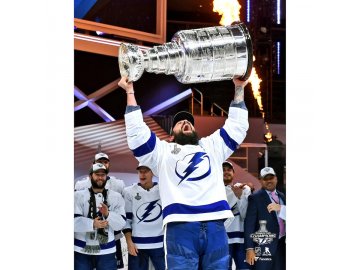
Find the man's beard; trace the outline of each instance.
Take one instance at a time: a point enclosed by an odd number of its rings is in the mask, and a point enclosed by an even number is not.
[[[226,178],[223,179],[224,185],[230,185],[232,183],[232,179]]]
[[[103,189],[105,186],[107,182],[107,179],[104,181],[102,185],[98,185],[98,184],[91,176],[91,184],[93,188],[99,189]]]
[[[194,145],[198,145],[199,137],[198,139],[198,134],[194,131],[190,134],[192,135],[186,135],[181,131],[177,134],[174,133],[174,142],[179,144],[181,145],[185,145],[189,144]]]

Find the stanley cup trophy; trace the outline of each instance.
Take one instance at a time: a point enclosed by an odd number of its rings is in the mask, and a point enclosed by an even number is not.
[[[174,74],[178,81],[184,84],[228,80],[238,77],[243,80],[247,80],[250,75],[253,61],[252,44],[250,36],[245,24],[237,22],[227,26],[219,26],[189,30],[183,30],[176,33],[170,42],[145,50],[140,50],[136,45],[121,43],[119,49],[119,65],[121,76],[127,76],[130,81],[136,81],[141,77],[144,71],[156,73]]]

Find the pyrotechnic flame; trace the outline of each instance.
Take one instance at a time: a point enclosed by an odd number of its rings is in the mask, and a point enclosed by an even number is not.
[[[214,0],[213,3],[213,11],[219,13],[219,15],[222,15],[221,22],[220,20],[220,25],[231,25],[232,22],[236,21],[240,21],[240,9],[241,7],[237,0]]]
[[[249,82],[251,85],[253,93],[253,95],[256,100],[261,114],[263,119],[265,120],[265,113],[263,109],[262,100],[260,89],[260,84],[262,81],[259,77],[256,71],[255,67],[253,67],[252,70],[251,74],[249,78]],[[268,124],[265,121],[265,127],[266,131],[265,138],[267,142],[271,142],[272,140],[272,134],[270,131]],[[255,55],[253,58],[253,61],[255,61]]]
[[[254,98],[257,100],[257,103],[261,112],[263,112],[263,108],[261,96],[261,92],[259,91],[260,87],[260,84],[262,81],[259,77],[256,71],[255,67],[253,67],[252,70],[251,74],[249,78],[249,83],[251,83],[251,85],[253,93]]]

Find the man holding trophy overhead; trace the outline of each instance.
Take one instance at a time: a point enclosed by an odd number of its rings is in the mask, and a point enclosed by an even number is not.
[[[251,40],[244,25],[234,25],[225,27],[213,27],[202,29],[180,31],[177,40],[162,47],[158,46],[151,51],[141,53],[133,46],[121,46],[119,56],[120,69],[122,77],[118,85],[125,90],[127,97],[127,105],[125,115],[126,132],[129,147],[138,161],[148,166],[159,179],[159,187],[163,210],[164,242],[166,268],[171,270],[184,269],[228,269],[229,255],[227,238],[224,221],[233,216],[227,200],[222,178],[222,164],[237,148],[245,138],[248,128],[248,113],[244,100],[244,90],[252,65],[252,57]],[[133,81],[139,79],[145,69],[150,72],[173,74],[183,83],[192,83],[198,78],[199,82],[232,79],[235,87],[234,98],[230,105],[228,117],[225,122],[224,126],[206,138],[198,138],[193,117],[189,112],[179,112],[173,119],[170,142],[160,141],[144,122],[141,110],[136,101]]]

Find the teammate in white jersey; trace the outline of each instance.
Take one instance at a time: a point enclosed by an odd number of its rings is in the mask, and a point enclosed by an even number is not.
[[[105,188],[115,191],[121,194],[124,199],[124,190],[125,186],[124,181],[113,176],[108,175],[106,184]],[[121,231],[115,231],[115,236],[117,264],[117,269],[121,269],[124,268],[124,264],[123,259],[121,245]],[[106,153],[100,152],[95,155],[93,164],[97,163],[101,163],[106,167],[109,172],[110,168],[110,161],[109,157]],[[85,177],[87,178],[80,180],[75,183],[75,190],[80,190],[87,189],[91,187],[91,181],[89,177]]]
[[[102,163],[96,163],[92,165],[89,175],[92,186],[88,189],[81,190],[75,192],[74,202],[75,206],[74,211],[74,252],[74,270],[92,270],[94,266],[98,270],[117,270],[116,253],[114,231],[120,230],[124,227],[126,222],[125,211],[125,202],[120,194],[111,190],[105,188],[108,170]]]
[[[146,166],[140,164],[137,168],[139,179],[139,183],[133,185],[125,188],[125,208],[127,220],[126,225],[123,231],[125,235],[128,247],[128,270],[148,270],[150,257],[155,270],[165,270],[165,262],[163,245],[162,210],[158,184],[153,181],[153,172]]]
[[[248,197],[251,193],[250,187],[245,184],[237,183],[233,183],[234,179],[234,175],[235,171],[232,163],[228,161],[226,161],[222,164],[223,168],[223,180],[225,187],[226,192],[229,205],[235,218],[234,218],[230,224],[226,229],[228,238],[230,259],[229,264],[229,270],[232,270],[232,261],[233,259],[237,270],[241,270],[250,269],[250,265],[245,262],[246,256],[246,252],[244,244],[244,221],[248,204]]]
[[[194,128],[194,118],[189,112],[180,112],[174,117],[172,132],[172,142],[160,141],[144,122],[140,108],[137,104],[134,92],[133,83],[128,81],[126,77],[122,77],[118,85],[126,91],[127,97],[127,106],[125,116],[126,131],[129,147],[139,162],[148,166],[159,179],[160,194],[163,210],[163,223],[165,227],[164,244],[167,268],[172,270],[183,269],[227,269],[229,258],[227,237],[224,225],[224,220],[233,216],[227,200],[222,178],[222,164],[236,149],[245,138],[248,127],[248,113],[244,101],[244,88],[247,83],[238,79],[233,79],[235,86],[235,96],[230,106],[228,117],[223,127],[207,137],[199,139]]]
[[[110,189],[119,193],[124,197],[124,190],[125,186],[124,181],[113,176],[108,176],[107,182],[105,188]],[[95,156],[93,164],[94,163],[102,163],[110,172],[110,160],[108,155],[104,153],[97,153]],[[87,178],[79,180],[75,183],[75,190],[78,190],[87,189],[91,186],[91,182],[89,177],[85,177]]]

